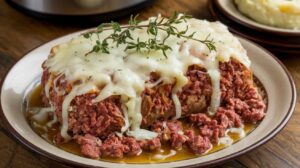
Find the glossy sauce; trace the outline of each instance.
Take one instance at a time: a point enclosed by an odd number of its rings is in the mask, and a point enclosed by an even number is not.
[[[157,159],[155,156],[158,154],[162,155],[162,156],[170,154],[171,150],[170,146],[166,144],[163,144],[161,150],[154,152],[147,152],[143,151],[141,155],[137,156],[126,156],[122,159],[106,158],[101,158],[100,160],[108,161],[112,162],[129,163],[151,163],[168,162],[188,159],[197,157],[202,155],[197,155],[193,153],[185,146],[183,146],[182,150],[177,150],[175,155],[167,157],[164,159]],[[33,121],[31,119],[32,114],[26,112],[28,121],[35,132],[42,137],[48,141],[48,142],[53,144],[53,139],[55,135],[59,132],[59,124],[55,124],[50,128],[48,128],[48,132],[40,128],[33,125]],[[42,107],[41,86],[39,86],[34,89],[29,97],[28,102],[28,109],[36,107]],[[76,141],[71,140],[69,142],[57,145],[60,148],[64,150],[77,155],[81,155],[80,150],[80,146],[74,142]],[[226,147],[225,145],[221,144],[213,144],[213,148],[208,152],[205,155],[215,152],[222,149]],[[252,131],[258,124],[244,124],[244,130],[246,135]],[[234,143],[241,139],[238,133],[227,133],[232,139]],[[190,128],[190,126],[183,122],[183,128]],[[47,123],[37,123],[43,126]]]

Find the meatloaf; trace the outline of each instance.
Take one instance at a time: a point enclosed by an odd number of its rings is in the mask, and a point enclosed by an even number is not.
[[[167,144],[176,150],[181,150],[184,145],[196,154],[203,154],[209,151],[214,143],[218,143],[220,138],[226,136],[226,131],[231,128],[242,128],[245,123],[256,123],[262,120],[265,115],[266,105],[254,82],[250,66],[250,61],[245,51],[237,39],[229,33],[226,27],[220,23],[203,21],[195,19],[190,19],[177,25],[176,29],[184,29],[187,25],[192,31],[196,31],[195,38],[201,38],[210,35],[215,41],[216,50],[212,51],[202,44],[197,42],[176,37],[171,37],[164,42],[173,49],[167,52],[168,56],[158,52],[140,52],[126,51],[125,46],[111,47],[110,53],[89,53],[92,44],[97,42],[97,38],[102,38],[101,34],[91,36],[89,40],[81,36],[70,41],[53,48],[48,58],[42,66],[43,72],[41,83],[43,90],[42,94],[44,105],[53,107],[55,111],[52,115],[53,121],[57,121],[60,126],[60,131],[55,138],[55,144],[63,143],[73,140],[80,145],[82,155],[95,159],[103,157],[121,158],[126,156],[139,155],[144,151],[155,151],[160,149],[162,144]],[[144,28],[132,31],[132,39],[146,39],[150,36]],[[166,34],[158,33],[157,38],[165,38]],[[187,123],[192,127],[184,128],[182,123]],[[139,24],[151,23],[150,19]]]

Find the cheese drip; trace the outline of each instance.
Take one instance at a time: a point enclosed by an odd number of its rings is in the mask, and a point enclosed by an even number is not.
[[[210,106],[208,109],[209,116],[210,115],[214,116],[220,104],[221,95],[220,86],[220,75],[221,77],[219,70],[219,61],[217,60],[210,60],[210,58],[206,58],[209,60],[204,64],[207,69],[207,71],[210,77],[212,85],[213,91],[212,96],[211,94],[211,99]]]
[[[33,114],[32,115],[32,119],[37,122],[42,123],[46,121],[47,121],[49,113],[54,113],[55,111],[56,110],[52,107],[49,107],[45,108],[31,108],[29,109],[29,113]],[[54,119],[55,121],[56,116],[54,115],[52,116],[55,116],[53,120],[49,121],[47,124],[51,123]]]
[[[218,143],[218,144],[222,144],[226,146],[228,146],[233,145],[231,144],[235,141],[227,134],[230,133],[235,133],[239,135],[239,138],[241,138],[245,137],[246,134],[244,130],[244,125],[240,125],[242,126],[238,128],[233,127],[226,130],[225,135],[224,137],[219,138]]]
[[[156,154],[154,157],[155,160],[164,160],[175,155],[176,155],[177,151],[176,153],[176,150],[170,150],[170,153],[165,155],[161,154]]]
[[[172,99],[174,103],[175,107],[176,114],[175,117],[177,119],[181,117],[181,104],[177,95],[175,94],[177,93],[173,93],[172,95]]]
[[[189,27],[187,34],[191,34],[195,31],[194,38],[199,39],[204,39],[209,35],[214,40],[217,51],[212,52],[203,44],[198,42],[171,36],[164,43],[172,48],[172,50],[167,51],[167,59],[161,51],[139,52],[132,50],[125,51],[126,46],[122,44],[117,47],[109,41],[110,50],[110,54],[100,53],[91,53],[86,56],[98,39],[103,39],[113,31],[105,31],[98,36],[94,33],[89,40],[81,36],[77,37],[66,43],[55,47],[44,65],[53,76],[64,75],[65,80],[72,84],[78,81],[86,81],[79,85],[75,85],[65,98],[63,102],[61,135],[67,140],[71,137],[67,134],[68,128],[68,115],[71,101],[77,96],[96,90],[99,94],[91,103],[96,103],[105,99],[113,95],[121,95],[122,108],[125,124],[122,128],[121,133],[125,133],[138,139],[150,139],[157,136],[156,132],[140,129],[142,119],[141,108],[142,99],[141,95],[145,88],[154,86],[158,83],[150,84],[146,82],[149,81],[151,72],[157,72],[162,77],[158,80],[163,84],[175,84],[172,91],[172,97],[176,111],[176,118],[181,118],[181,106],[177,93],[189,82],[185,75],[190,65],[197,65],[206,68],[211,79],[213,87],[213,93],[210,108],[213,114],[220,104],[220,90],[219,85],[220,75],[218,69],[219,61],[224,62],[229,61],[231,57],[235,58],[249,68],[250,62],[245,51],[239,42],[227,29],[227,27],[218,22],[211,22],[194,19],[190,19],[175,26],[179,31],[184,30]],[[153,36],[148,35],[146,28],[133,30],[131,33],[134,40],[146,41]],[[157,40],[162,40],[168,35],[160,30],[157,35]],[[45,90],[46,94],[49,99],[50,84],[53,79],[51,76]],[[139,23],[143,25],[148,23],[153,17],[146,21]]]
[[[52,82],[52,77],[50,77],[45,85],[44,90],[46,98],[48,98],[49,101],[50,99],[50,86]],[[51,103],[51,101],[48,102]]]
[[[126,104],[126,105],[128,108],[128,117],[132,119],[130,122],[131,128],[131,130],[126,133],[128,134],[126,135],[135,137],[138,140],[147,139],[151,139],[157,136],[158,134],[154,132],[149,131],[144,129],[141,129],[140,126],[142,121],[141,108],[141,104],[142,102],[141,97],[137,97],[139,98],[133,98],[129,100]]]

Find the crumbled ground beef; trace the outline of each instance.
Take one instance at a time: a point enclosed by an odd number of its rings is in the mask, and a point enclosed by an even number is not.
[[[208,137],[204,137],[200,135],[195,135],[194,131],[192,130],[189,130],[185,131],[185,134],[188,138],[187,144],[192,151],[196,154],[202,154],[206,152],[206,151],[212,147],[212,145]]]
[[[184,143],[186,142],[187,138],[183,133],[182,123],[181,122],[176,120],[177,121],[167,121],[169,122],[163,121],[164,122],[156,121],[151,127],[151,129],[156,132],[159,133],[159,139],[163,142],[170,142],[171,147],[175,149],[181,149]]]
[[[71,130],[73,134],[77,135],[78,134],[89,134],[103,138],[107,137],[111,133],[116,131],[120,131],[124,123],[123,116],[120,108],[121,105],[117,96],[106,99],[105,100],[95,104],[90,103],[96,96],[96,94],[86,94],[82,96],[77,96],[72,102],[71,106],[72,110],[69,114],[69,130]]]
[[[142,149],[146,151],[152,151],[159,150],[161,147],[161,142],[159,138],[157,137],[155,138],[154,138],[150,140],[143,140],[139,141],[139,143]]]
[[[101,156],[100,147],[102,144],[101,140],[98,138],[89,134],[85,134],[84,136],[78,136],[75,138],[78,144],[80,145],[81,149],[81,153],[86,156],[94,159],[99,158]]]
[[[122,144],[126,146],[125,147],[124,153],[131,156],[137,155],[141,154],[142,150],[140,144],[132,137],[123,137],[122,140]]]
[[[126,147],[126,145],[122,144],[122,139],[113,134],[112,134],[106,138],[101,147],[100,148],[101,152],[103,156],[108,156],[114,158],[122,158]]]
[[[189,147],[195,154],[202,154],[211,148],[212,144],[218,142],[219,138],[224,136],[227,128],[235,127],[239,127],[244,123],[256,123],[264,118],[266,106],[262,98],[259,94],[253,82],[251,71],[237,61],[233,60],[219,65],[221,76],[220,86],[221,90],[221,104],[213,117],[209,117],[206,113],[212,92],[211,82],[206,70],[196,65],[189,66],[186,76],[189,80],[188,84],[182,88],[181,92],[177,93],[182,107],[182,116],[185,117],[184,121],[188,123],[197,130],[196,132],[192,129],[183,130],[181,121],[174,120],[175,112],[175,107],[172,98],[172,92],[173,84],[164,84],[160,83],[152,88],[146,88],[142,94],[142,127],[154,131],[158,133],[158,137],[148,140],[137,140],[132,137],[123,136],[123,137],[116,136],[115,132],[119,132],[124,124],[123,115],[119,96],[112,96],[104,100],[97,103],[91,103],[93,99],[97,96],[97,93],[90,93],[78,96],[72,101],[69,111],[69,132],[80,146],[82,154],[87,157],[94,158],[104,157],[121,158],[125,155],[138,155],[143,151],[151,151],[160,150],[162,143],[167,143],[174,149],[180,150],[185,145]],[[50,88],[50,99],[52,103],[56,108],[56,114],[60,122],[62,121],[61,112],[62,103],[66,94],[72,89],[72,85],[67,83],[62,75],[55,84],[59,90],[64,90],[65,94],[59,95],[53,87]],[[160,77],[158,73],[152,72],[148,81],[153,83],[158,81]],[[42,85],[45,86],[50,77],[48,71],[44,70],[42,81]],[[62,142],[63,138],[58,134],[55,138],[56,143]],[[49,101],[43,92],[43,102],[47,105]]]

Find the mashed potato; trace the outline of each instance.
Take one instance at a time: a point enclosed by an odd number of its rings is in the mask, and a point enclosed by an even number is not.
[[[259,22],[268,25],[272,26],[277,27],[292,29],[300,29],[300,0],[235,0],[235,2],[238,8],[242,13]]]

